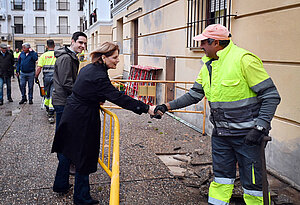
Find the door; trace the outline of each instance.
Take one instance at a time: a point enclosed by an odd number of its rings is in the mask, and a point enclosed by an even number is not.
[[[166,59],[166,80],[173,81],[175,80],[175,66],[176,58],[174,57],[167,56]],[[174,98],[175,87],[174,83],[169,83],[171,84],[166,84],[166,95],[167,99],[166,102],[172,101]]]
[[[138,65],[138,19],[136,19],[133,21],[134,27],[134,41],[133,39],[134,43],[133,41],[134,45],[134,65]]]

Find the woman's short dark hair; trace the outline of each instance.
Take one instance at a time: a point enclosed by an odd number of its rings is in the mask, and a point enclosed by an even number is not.
[[[103,63],[102,55],[106,56],[107,57],[111,56],[116,50],[117,50],[119,54],[119,46],[117,44],[110,42],[104,42],[100,47],[91,52],[91,55],[90,53],[92,63],[100,62]]]

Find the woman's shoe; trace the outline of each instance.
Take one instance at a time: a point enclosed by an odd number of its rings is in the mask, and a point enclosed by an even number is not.
[[[99,204],[99,201],[91,198],[91,199],[85,202],[78,202],[74,201],[74,204],[77,205],[86,205],[95,204]]]

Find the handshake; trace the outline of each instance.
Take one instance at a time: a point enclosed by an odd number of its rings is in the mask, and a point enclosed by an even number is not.
[[[148,113],[149,113],[151,118],[161,119],[163,114],[167,111],[168,111],[170,107],[168,103],[167,104],[163,104],[154,106],[150,106],[149,109]]]

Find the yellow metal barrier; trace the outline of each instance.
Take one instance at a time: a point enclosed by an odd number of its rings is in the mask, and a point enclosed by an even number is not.
[[[160,93],[164,95],[163,99],[165,104],[168,100],[172,100],[177,98],[177,93],[176,91],[180,90],[184,90],[184,93],[188,92],[188,85],[192,86],[194,83],[194,81],[177,81],[155,80],[131,80],[115,79],[111,80],[115,87],[124,92],[126,87],[127,93],[130,96],[143,101],[148,104],[156,104],[157,92],[158,85],[164,85],[160,87],[163,89]],[[202,100],[203,106],[203,110],[198,110],[195,104],[193,110],[189,110],[186,108],[175,110],[170,110],[169,112],[193,113],[203,114],[203,124],[202,133],[205,134],[205,130],[206,108],[207,101],[206,97]],[[168,94],[168,89],[172,91],[171,89],[174,89],[174,94],[173,99],[168,99],[167,92]],[[109,108],[119,108],[121,107],[115,106],[103,106]],[[133,83],[137,86],[127,86]]]
[[[117,115],[101,106],[101,111],[103,111],[104,118],[102,124],[103,124],[102,135],[102,145],[100,149],[101,160],[99,156],[98,161],[101,166],[111,178],[110,199],[110,205],[119,205],[119,186],[120,188],[119,181],[119,140],[120,130],[119,121]],[[109,132],[108,145],[108,153],[107,151],[108,156],[107,160],[104,159],[105,147],[106,126],[106,122],[107,114],[109,117],[109,127],[108,134]],[[110,164],[111,160],[111,153],[112,131],[112,127],[114,121],[113,136],[112,165]],[[106,164],[105,165],[105,160],[108,163]]]

